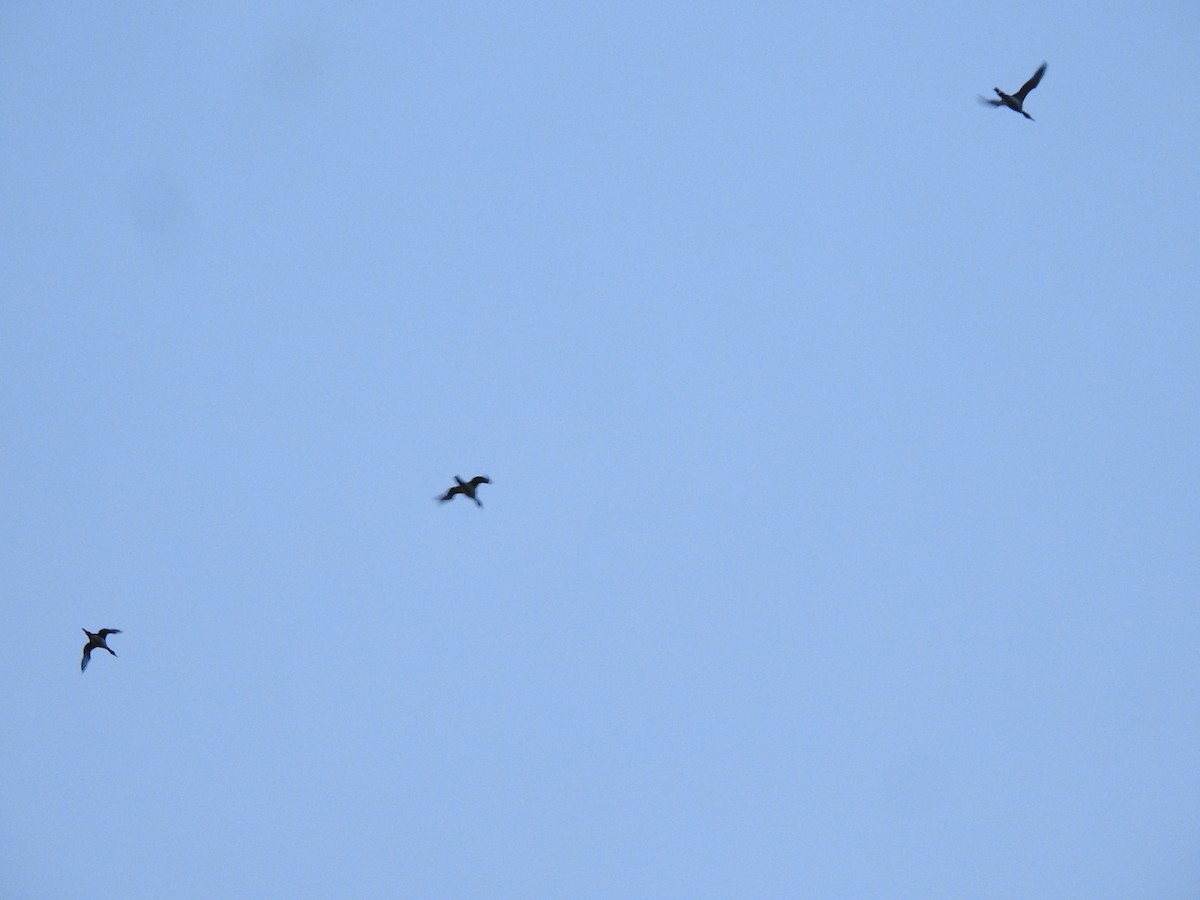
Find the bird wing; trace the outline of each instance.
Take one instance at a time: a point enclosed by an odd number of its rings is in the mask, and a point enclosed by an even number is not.
[[[456,485],[447,490],[445,494],[438,498],[437,498],[439,502],[446,502],[452,499],[456,494],[464,492],[462,486]]]
[[[84,646],[81,664],[81,672],[86,670],[86,668],[90,660],[90,656],[92,647],[90,643]]]
[[[1047,68],[1047,63],[1044,62],[1027,82],[1013,95],[1019,102],[1023,102],[1028,93],[1032,91],[1040,82]]]
[[[490,483],[490,479],[486,476],[474,476],[469,483],[470,487],[477,488],[481,484]]]
[[[118,629],[113,629],[103,628],[98,632],[99,636],[102,640],[109,634],[118,634],[122,631]]]
[[[980,102],[985,104],[994,106],[998,106],[1002,105],[1002,101],[998,99],[979,96],[978,98]]]

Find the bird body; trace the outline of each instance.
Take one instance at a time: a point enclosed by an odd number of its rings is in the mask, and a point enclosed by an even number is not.
[[[89,663],[92,650],[97,649],[105,650],[115,657],[117,654],[107,646],[106,639],[109,634],[118,634],[122,632],[118,629],[102,628],[99,632],[95,633],[82,629],[88,638],[88,642],[84,645],[80,671],[85,671]]]
[[[479,508],[483,508],[482,503],[475,494],[480,484],[491,484],[490,478],[480,475],[473,477],[469,482],[465,482],[456,474],[455,479],[456,484],[448,489],[445,494],[438,498],[439,502],[448,502],[455,496],[461,494],[474,501]]]
[[[997,87],[993,89],[1000,99],[980,98],[982,102],[996,107],[1005,106],[1021,114],[1030,121],[1034,119],[1023,108],[1023,104],[1027,96],[1040,82],[1047,68],[1047,63],[1043,63],[1034,74],[1015,94],[1007,94]]]

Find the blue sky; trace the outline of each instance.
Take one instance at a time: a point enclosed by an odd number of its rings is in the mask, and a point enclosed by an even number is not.
[[[2,590],[6,622],[0,893],[13,898],[450,897],[1185,898],[1200,892],[1200,604],[1197,371],[1200,13],[1188,2],[1105,5],[618,3],[142,4],[15,2],[0,7],[0,358]],[[995,86],[1014,91],[1045,58],[1050,70],[1026,103],[1036,122],[976,103]],[[455,475],[489,474],[483,504],[432,502]],[[124,632],[80,675],[81,627]]]

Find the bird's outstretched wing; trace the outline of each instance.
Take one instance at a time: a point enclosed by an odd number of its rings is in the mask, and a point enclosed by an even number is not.
[[[116,629],[102,628],[98,633],[100,638],[103,639],[110,634],[117,634],[121,633],[121,629]]]
[[[456,485],[447,490],[445,494],[437,498],[438,502],[446,502],[452,499],[457,493],[463,493],[462,486]]]
[[[1047,68],[1047,63],[1043,63],[1034,74],[1014,95],[1018,102],[1023,102],[1028,93],[1032,91],[1040,82]]]
[[[479,475],[472,478],[468,485],[477,488],[481,484],[490,484],[490,479],[486,476]]]
[[[81,672],[86,670],[86,668],[90,660],[90,656],[92,647],[90,643],[84,646],[81,664]]]
[[[979,101],[984,104],[994,106],[994,107],[1002,105],[1002,101],[994,98],[987,98],[981,95],[978,95]]]

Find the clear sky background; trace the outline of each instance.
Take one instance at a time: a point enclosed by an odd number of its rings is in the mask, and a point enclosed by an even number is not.
[[[1194,3],[544,2],[121,4],[17,0],[0,5],[0,585],[5,621],[0,759],[0,894],[6,898],[435,897],[1191,898],[1200,897],[1200,411],[1200,55],[1200,9]],[[1027,102],[1035,123],[975,97],[1019,87],[1045,59],[1050,70]],[[484,507],[432,502],[454,477],[480,473]],[[78,670],[83,628],[123,628],[84,673]]]

